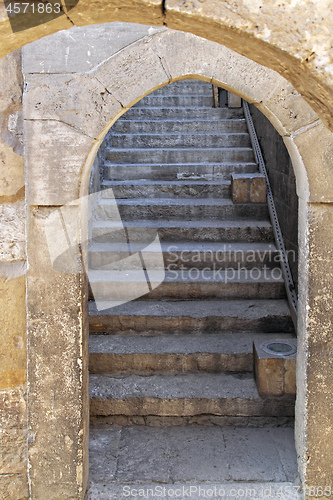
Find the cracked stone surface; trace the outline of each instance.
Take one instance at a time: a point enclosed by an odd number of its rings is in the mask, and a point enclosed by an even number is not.
[[[186,427],[155,428],[140,426],[119,427],[115,426],[106,428],[96,427],[91,429],[90,438],[90,481],[89,500],[96,500],[128,498],[135,499],[143,496],[142,491],[149,488],[166,487],[165,498],[175,497],[175,489],[192,487],[190,498],[198,499],[203,497],[198,488],[218,488],[221,494],[223,489],[230,494],[232,489],[253,488],[254,492],[250,498],[262,498],[264,489],[267,498],[279,498],[278,492],[283,490],[283,499],[299,499],[297,492],[297,474],[296,455],[294,445],[293,428],[244,429],[209,427],[195,425]]]

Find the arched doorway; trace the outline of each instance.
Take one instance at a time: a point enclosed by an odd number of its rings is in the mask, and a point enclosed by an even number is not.
[[[307,216],[310,211],[319,222],[322,206],[308,206],[309,198],[315,203],[324,199],[321,180],[316,174],[316,158],[329,142],[330,136],[304,101],[289,88],[287,98],[290,102],[286,109],[276,104],[289,84],[271,71],[259,68],[253,63],[223,47],[183,33],[166,31],[139,41],[99,65],[97,69],[82,76],[55,75],[45,76],[34,75],[27,79],[26,106],[27,173],[28,225],[28,255],[31,266],[28,277],[29,379],[30,430],[37,438],[30,447],[31,485],[35,495],[41,494],[47,488],[59,493],[60,471],[66,470],[65,488],[79,496],[85,488],[87,474],[87,382],[86,311],[83,305],[84,276],[75,274],[59,279],[49,267],[43,225],[53,207],[63,205],[87,194],[91,167],[97,151],[108,129],[125,110],[155,88],[183,77],[196,75],[200,79],[215,82],[254,103],[262,109],[285,139],[295,167],[300,202],[301,268],[304,273],[299,313],[301,318],[299,329],[301,343],[298,379],[300,393],[297,412],[298,453],[303,457],[305,443],[303,437],[307,422],[302,415],[308,403],[305,397],[307,314],[309,280],[307,263],[312,262],[317,272],[314,254],[308,255]],[[170,64],[166,73],[168,53],[173,41],[178,64]],[[261,71],[261,78],[252,85],[243,81],[243,74],[252,74]],[[95,110],[87,128],[87,113],[79,113],[83,102]],[[194,53],[194,49],[204,56],[209,53],[210,64],[206,64],[206,58],[189,59],[185,50]],[[96,95],[101,96],[105,113],[101,115],[94,101]],[[309,236],[314,237],[320,234],[321,226],[316,225]],[[49,388],[55,384],[59,389],[55,399]],[[47,465],[42,475],[40,470],[41,456]],[[45,423],[48,414],[52,414],[52,426]],[[296,109],[297,121],[290,115],[290,109]],[[267,85],[265,98],[262,91],[263,80]],[[313,432],[313,449],[319,449]],[[323,216],[329,222],[330,215],[326,210]],[[49,95],[53,96],[53,105],[46,100]],[[43,343],[37,342],[37,338],[42,335]],[[55,106],[61,98],[62,107]],[[58,411],[53,410],[56,399]],[[300,457],[301,472],[304,464]],[[55,463],[61,464],[56,472]],[[45,295],[39,294],[42,286]],[[73,115],[68,111],[77,109]]]

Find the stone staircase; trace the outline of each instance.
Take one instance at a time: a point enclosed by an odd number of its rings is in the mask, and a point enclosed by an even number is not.
[[[156,425],[173,425],[193,423],[246,426],[277,425],[290,423],[294,410],[294,398],[289,396],[263,398],[259,396],[253,373],[253,341],[293,338],[293,327],[286,298],[284,282],[277,270],[277,252],[266,204],[232,204],[230,175],[258,173],[242,108],[213,108],[211,84],[191,80],[172,84],[145,97],[114,124],[105,163],[102,190],[91,224],[91,242],[89,250],[89,278],[96,302],[90,300],[90,389],[92,422]]]

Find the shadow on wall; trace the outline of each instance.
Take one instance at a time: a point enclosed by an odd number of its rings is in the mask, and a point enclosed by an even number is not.
[[[296,191],[296,180],[291,159],[285,146],[282,138],[267,118],[251,103],[250,109],[257,135],[261,146],[262,152],[264,158],[278,216],[279,222],[283,236],[289,263],[295,285],[297,292],[298,286],[298,197]]]

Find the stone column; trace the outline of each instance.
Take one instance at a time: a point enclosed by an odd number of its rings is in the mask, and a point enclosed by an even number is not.
[[[29,388],[28,393],[29,471],[32,497],[34,500],[55,499],[84,498],[88,480],[88,442],[89,408],[88,385],[88,356],[87,287],[84,273],[56,269],[56,263],[52,263],[45,227],[53,213],[58,209],[54,207],[29,205],[27,213],[27,229],[29,268],[27,275],[28,347],[28,374]],[[80,219],[75,212],[76,207],[71,207],[73,221]],[[82,255],[77,255],[79,262]]]
[[[307,203],[301,199],[300,203],[301,217],[300,236],[302,240],[299,268],[301,286],[299,292],[299,328],[297,374],[296,435],[297,449],[300,459],[300,470],[305,486],[305,498],[320,497],[321,488],[325,489],[333,486],[333,470],[330,458],[333,454],[332,425],[333,419],[333,307],[333,203]],[[308,225],[307,231],[304,223],[307,219]]]

